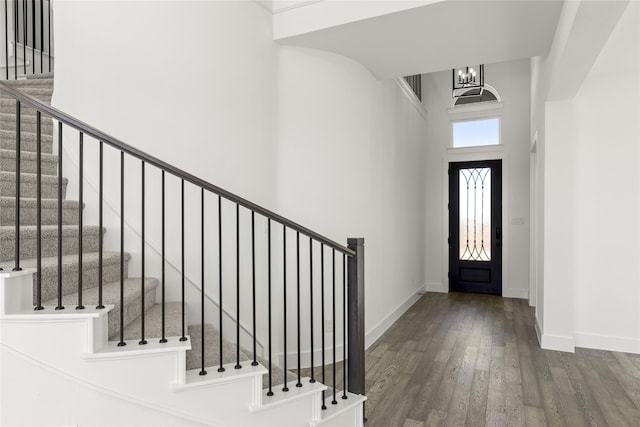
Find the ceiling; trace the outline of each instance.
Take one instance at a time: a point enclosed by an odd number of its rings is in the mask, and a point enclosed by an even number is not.
[[[281,44],[321,49],[349,57],[361,63],[379,78],[387,78],[440,71],[471,64],[502,62],[546,54],[550,49],[563,2],[559,0],[543,1],[529,0],[496,1],[474,0],[447,0],[377,17],[323,29],[277,40]]]

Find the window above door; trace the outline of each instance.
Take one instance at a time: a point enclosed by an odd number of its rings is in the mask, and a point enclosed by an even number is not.
[[[491,117],[489,118],[472,119],[452,121],[452,148],[459,148],[500,145],[500,117]]]

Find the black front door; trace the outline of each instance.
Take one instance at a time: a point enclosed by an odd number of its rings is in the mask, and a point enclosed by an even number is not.
[[[491,160],[487,161],[459,162],[449,164],[449,291],[459,291],[501,295],[502,291],[502,187],[501,160]]]

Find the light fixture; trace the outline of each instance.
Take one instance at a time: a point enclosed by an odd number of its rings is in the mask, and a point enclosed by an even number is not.
[[[466,66],[468,67],[457,69],[452,69],[452,96],[455,98],[478,96],[482,95],[484,84],[484,64],[480,64],[477,69],[473,67]]]

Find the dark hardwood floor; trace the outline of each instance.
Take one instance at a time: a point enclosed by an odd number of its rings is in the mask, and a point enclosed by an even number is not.
[[[523,300],[473,294],[452,293],[444,294],[428,293],[404,314],[366,353],[367,427],[475,426],[640,426],[640,355],[577,348],[575,354],[541,350],[534,331],[533,309]],[[342,380],[341,364],[336,369],[337,381]],[[333,373],[328,367],[326,374],[330,384]]]
[[[411,427],[438,425],[463,426],[640,426],[640,355],[577,348],[575,354],[541,350],[535,335],[533,309],[523,300],[473,294],[454,293],[444,294],[428,293],[404,314],[367,352],[366,362],[367,414],[369,427]]]

